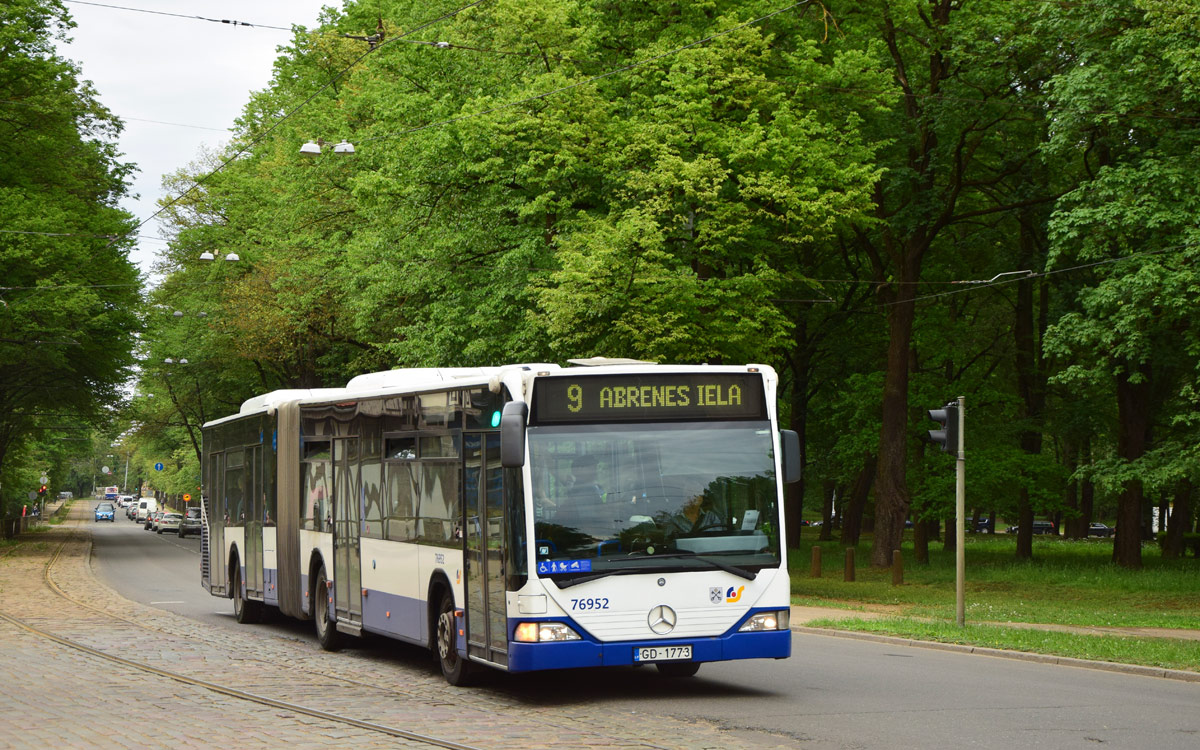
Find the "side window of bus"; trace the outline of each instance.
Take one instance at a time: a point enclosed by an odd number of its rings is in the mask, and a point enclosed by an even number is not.
[[[421,491],[419,509],[418,539],[424,543],[443,546],[456,546],[462,538],[461,517],[461,498],[459,488],[461,434],[452,434],[420,436],[419,441],[419,454],[421,461]]]
[[[364,458],[361,468],[361,488],[363,507],[362,530],[362,536],[373,538],[383,538],[383,504],[382,489],[383,467],[380,459],[377,455],[371,458]]]
[[[304,464],[304,496],[306,500],[301,510],[301,528],[308,530],[326,530],[326,520],[331,514],[331,488],[329,483],[330,473],[328,460],[311,460]]]
[[[226,467],[224,480],[226,517],[225,524],[229,526],[243,526],[245,521],[244,511],[245,491],[244,483],[245,473],[242,465],[244,456],[242,450],[229,450],[226,454]]]
[[[416,537],[416,514],[413,501],[419,497],[419,465],[411,461],[387,463],[387,481],[385,506],[384,537],[392,541],[414,541]]]

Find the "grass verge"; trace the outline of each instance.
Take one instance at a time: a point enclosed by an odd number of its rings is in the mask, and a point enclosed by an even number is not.
[[[978,646],[1128,664],[1133,664],[1181,670],[1200,671],[1200,641],[1096,635],[1017,628],[981,624],[977,625],[967,624],[964,629],[948,623],[930,623],[901,618],[882,618],[877,620],[833,619],[813,621],[810,626],[889,635],[917,640]]]
[[[916,565],[911,540],[903,543],[904,584],[893,587],[890,569],[871,569],[869,537],[855,549],[856,582],[843,581],[844,548],[837,542],[808,542],[790,554],[793,604],[882,613],[891,616],[870,621],[830,619],[821,626],[891,634],[904,637],[1200,671],[1200,642],[1134,635],[1116,636],[1053,632],[1005,626],[1009,623],[1101,627],[1200,629],[1200,559],[1164,560],[1155,544],[1143,547],[1143,570],[1128,570],[1111,563],[1111,540],[1072,541],[1035,537],[1033,560],[1015,560],[1015,536],[969,535],[966,550],[965,598],[967,629],[955,627],[955,570],[953,550],[942,550],[940,543],[931,544],[929,564]],[[810,577],[811,548],[821,546],[822,577]]]

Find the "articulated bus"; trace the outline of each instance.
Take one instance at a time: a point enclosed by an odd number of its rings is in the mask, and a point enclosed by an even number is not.
[[[355,377],[345,388],[277,391],[245,401],[237,414],[203,425],[202,582],[211,595],[232,598],[238,622],[258,622],[267,606],[293,617],[313,620],[321,647],[335,651],[347,637],[372,632],[431,649],[449,683],[463,685],[483,666],[514,672],[593,666],[654,664],[665,676],[692,676],[703,662],[790,656],[789,590],[782,505],[783,483],[799,478],[799,446],[796,433],[776,428],[776,373],[768,366],[667,366],[616,360],[580,360],[581,366],[530,364],[489,368],[396,370]]]

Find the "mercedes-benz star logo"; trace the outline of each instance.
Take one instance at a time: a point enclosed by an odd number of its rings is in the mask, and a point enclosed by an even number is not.
[[[664,605],[659,605],[649,610],[648,622],[650,629],[655,633],[659,635],[664,635],[671,632],[675,627],[677,620],[676,612],[668,606]]]

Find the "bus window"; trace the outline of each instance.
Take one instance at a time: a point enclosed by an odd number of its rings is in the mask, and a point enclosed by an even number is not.
[[[387,464],[387,492],[385,512],[385,537],[392,541],[413,541],[416,537],[416,523],[414,501],[420,494],[418,464],[411,462]]]

